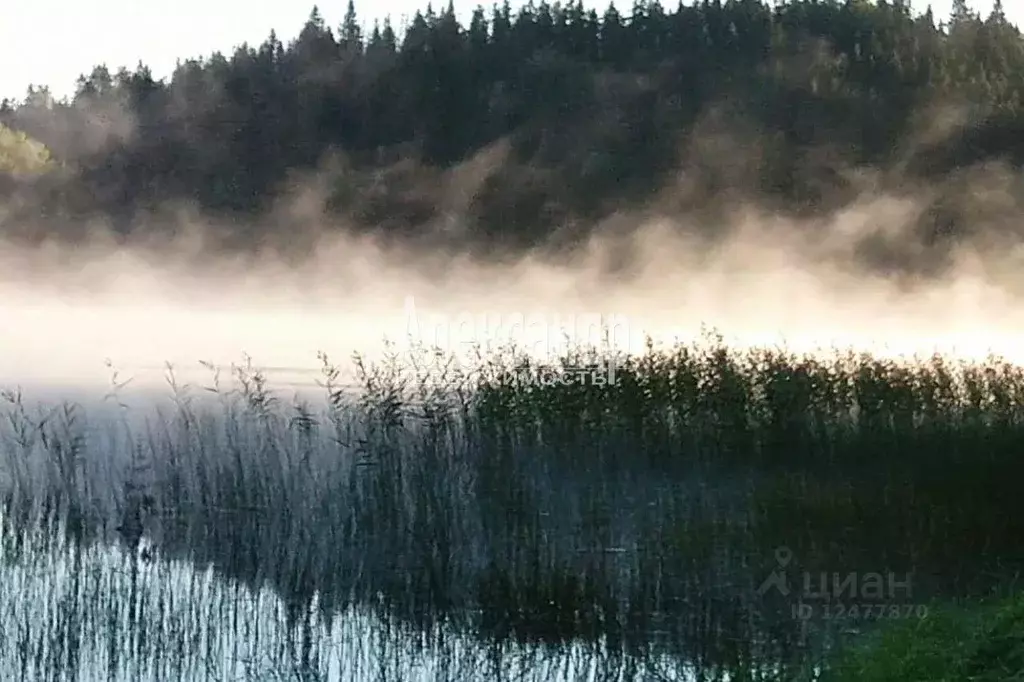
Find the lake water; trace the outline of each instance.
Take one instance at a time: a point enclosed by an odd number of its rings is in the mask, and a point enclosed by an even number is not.
[[[947,282],[910,296],[889,283],[789,266],[778,253],[743,259],[740,248],[707,266],[652,252],[650,269],[625,283],[566,268],[527,263],[496,272],[454,263],[427,276],[388,259],[329,259],[298,275],[227,265],[219,276],[111,258],[64,281],[1,285],[0,388],[24,388],[24,407],[8,403],[0,408],[0,487],[12,498],[0,570],[0,679],[42,680],[741,679],[788,664],[807,671],[845,631],[872,628],[872,618],[830,619],[829,603],[811,601],[812,617],[793,609],[813,595],[762,590],[765,578],[784,568],[792,586],[823,571],[858,578],[916,568],[912,608],[938,592],[947,540],[944,529],[924,532],[919,509],[886,506],[902,490],[900,472],[868,471],[867,481],[747,464],[759,447],[784,451],[780,440],[742,440],[716,402],[703,422],[651,415],[631,404],[574,415],[553,403],[548,418],[520,405],[520,423],[493,406],[465,420],[412,409],[396,427],[386,391],[376,394],[373,410],[357,404],[368,385],[350,363],[350,353],[408,364],[410,346],[439,347],[473,369],[473,349],[511,343],[539,358],[581,344],[642,353],[646,334],[660,341],[700,339],[702,324],[719,326],[733,348],[784,341],[795,352],[837,344],[889,355],[940,350],[975,359],[992,350],[1018,358],[1024,318],[1008,296],[975,277]],[[226,393],[211,393],[217,368],[228,390],[247,354],[281,401],[268,414]],[[841,415],[811,437],[830,458],[839,446],[871,457],[893,443],[860,438]],[[344,370],[335,379],[350,404],[328,415],[320,350]],[[139,547],[115,531],[149,493]],[[44,497],[70,518],[72,528],[60,530],[33,516]],[[315,422],[293,407],[294,399],[311,401]],[[175,403],[164,362],[172,363],[179,401]],[[52,547],[70,535],[81,543]]]

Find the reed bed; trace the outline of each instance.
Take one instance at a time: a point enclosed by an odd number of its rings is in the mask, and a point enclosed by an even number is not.
[[[437,351],[419,348],[372,365],[354,357],[358,391],[342,386],[340,369],[322,355],[322,402],[286,401],[249,362],[204,387],[179,386],[169,371],[170,408],[93,424],[82,406],[30,407],[19,393],[9,392],[0,436],[5,555],[16,571],[22,556],[50,556],[49,569],[104,552],[117,540],[139,571],[176,564],[213,572],[236,592],[204,592],[195,599],[251,602],[269,588],[284,610],[276,641],[309,625],[313,612],[321,638],[363,608],[407,631],[472,633],[475,641],[538,647],[588,646],[618,653],[605,669],[665,655],[700,679],[767,679],[786,666],[807,667],[835,638],[831,624],[795,620],[784,605],[757,591],[784,546],[806,571],[889,571],[913,574],[914,599],[979,594],[1009,585],[1020,568],[1024,497],[1016,491],[1024,469],[1024,370],[996,357],[975,364],[938,357],[888,360],[842,350],[799,356],[779,347],[736,352],[711,333],[700,341],[627,356],[593,348],[573,350],[547,367],[510,348],[484,355],[470,368]],[[98,618],[105,593],[127,594],[108,569],[83,569],[84,563],[61,569],[85,582],[67,597],[75,618]],[[603,376],[614,362],[614,382],[526,380],[594,371]],[[44,627],[54,629],[65,617],[51,577]],[[0,632],[21,627],[40,636],[11,606],[0,612]],[[38,537],[59,539],[62,550],[40,555]],[[146,589],[171,593],[164,576]],[[152,652],[133,658],[157,666]]]
[[[255,587],[219,574],[215,568],[174,561],[143,563],[117,548],[61,542],[59,528],[48,528],[27,539],[16,558],[5,543],[1,549],[3,587],[0,598],[0,677],[9,680],[106,680],[130,682],[141,680],[289,680],[293,681],[350,680],[429,680],[510,679],[538,681],[588,679],[693,679],[690,669],[665,654],[642,658],[612,653],[599,642],[574,642],[559,646],[475,640],[442,623],[423,630],[389,619],[385,610],[374,604],[350,609],[344,618],[327,625],[321,618],[315,601],[298,617],[270,587]]]

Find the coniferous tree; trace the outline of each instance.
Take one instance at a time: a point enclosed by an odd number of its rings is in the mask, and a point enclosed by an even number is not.
[[[727,105],[768,140],[758,190],[798,199],[802,180],[797,168],[817,144],[839,149],[845,163],[893,164],[921,108],[950,99],[969,102],[991,118],[971,124],[988,136],[965,145],[957,159],[1016,153],[1015,131],[1024,120],[1024,42],[998,0],[984,20],[963,0],[954,0],[948,23],[938,25],[930,8],[916,16],[907,0],[787,0],[769,6],[756,0],[703,0],[666,9],[658,0],[632,0],[630,7],[585,8],[580,0],[528,2],[513,12],[507,0],[489,8],[477,7],[464,28],[451,2],[415,13],[400,40],[389,18],[374,22],[365,36],[353,1],[348,3],[335,32],[315,6],[295,39],[285,46],[273,31],[263,44],[181,61],[169,79],[159,81],[145,64],[114,71],[101,64],[85,70],[68,101],[56,100],[45,86],[31,86],[21,102],[0,104],[0,121],[42,142],[61,162],[69,182],[79,184],[77,205],[128,215],[166,200],[186,199],[211,212],[258,212],[269,206],[291,171],[313,169],[329,155],[342,152],[359,172],[376,177],[378,165],[404,158],[429,166],[448,167],[503,139],[513,142],[520,176],[547,177],[534,219],[543,221],[566,210],[591,211],[595,177],[615,178],[604,190],[610,203],[629,187],[657,187],[667,163],[652,151],[680,149],[704,113]],[[480,198],[480,212],[495,193]]]

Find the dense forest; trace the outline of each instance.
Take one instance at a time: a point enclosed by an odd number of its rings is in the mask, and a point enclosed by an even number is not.
[[[286,46],[272,32],[262,45],[180,62],[172,77],[160,81],[141,63],[133,70],[97,66],[79,79],[74,96],[56,102],[45,85],[30,87],[24,100],[0,104],[0,123],[11,137],[45,144],[17,163],[8,162],[0,184],[2,229],[12,238],[80,237],[85,225],[99,219],[123,236],[169,229],[168,207],[186,208],[221,226],[242,244],[261,243],[281,230],[280,198],[314,186],[330,220],[349,229],[396,237],[446,236],[454,242],[522,247],[572,243],[600,220],[625,207],[651,206],[661,213],[712,211],[739,196],[783,213],[805,216],[836,209],[863,191],[856,169],[873,169],[891,192],[947,182],[970,167],[997,161],[1005,171],[1024,161],[1024,40],[997,3],[986,18],[958,0],[946,22],[899,1],[790,0],[770,6],[754,0],[705,0],[671,9],[643,0],[628,8],[587,9],[577,2],[477,8],[466,27],[450,4],[441,12],[430,6],[399,28],[387,20],[364,26],[351,3],[341,25],[332,30],[315,7],[297,38]],[[934,243],[970,228],[954,191],[941,191],[921,227],[921,237]]]

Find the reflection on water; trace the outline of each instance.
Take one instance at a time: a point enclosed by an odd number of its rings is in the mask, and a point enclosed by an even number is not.
[[[624,647],[607,636],[570,636],[560,639],[498,637],[479,629],[479,613],[440,617],[427,626],[395,618],[383,595],[332,614],[318,593],[299,608],[259,579],[244,581],[223,574],[214,564],[164,558],[150,563],[115,546],[96,544],[87,547],[62,545],[48,533],[16,544],[8,535],[0,553],[0,612],[6,635],[0,639],[0,676],[4,679],[211,680],[285,679],[310,680],[590,680],[705,679],[715,667],[713,660],[700,661],[700,651],[681,652],[677,639],[684,633],[668,619],[659,627],[650,627],[635,647]],[[767,656],[759,665],[765,670],[776,669]],[[724,670],[721,679],[732,679]]]
[[[253,587],[218,576],[212,567],[198,568],[184,562],[168,561],[141,566],[119,551],[97,546],[85,552],[13,559],[5,552],[0,612],[19,632],[0,638],[0,677],[7,679],[208,680],[261,679],[357,680],[370,678],[403,680],[528,679],[544,680],[588,679],[602,661],[601,645],[576,642],[553,647],[488,643],[467,637],[442,624],[424,633],[393,624],[367,608],[352,608],[325,624],[314,600],[307,616],[298,625],[280,597],[267,587]],[[657,655],[645,661],[619,661],[626,677],[647,676],[650,668],[669,667],[685,675],[685,667]]]
[[[893,606],[893,596],[870,585],[879,574],[899,576],[907,606],[981,589],[995,570],[1017,570],[1020,442],[1024,417],[1005,397],[1024,372],[1005,366],[953,371],[940,362],[913,371],[849,355],[827,365],[770,353],[750,359],[712,348],[625,366],[615,387],[483,385],[474,392],[446,391],[385,368],[364,373],[357,392],[328,370],[317,402],[307,406],[268,392],[261,374],[244,369],[212,394],[199,385],[159,399],[129,386],[109,398],[84,394],[83,404],[37,408],[10,395],[0,427],[4,527],[1,613],[0,669],[18,679],[103,676],[113,679],[367,679],[495,679],[522,674],[531,679],[750,679],[763,670],[774,680],[814,666],[851,631],[872,626],[829,618],[837,606]],[[804,577],[839,575],[840,592],[810,594]],[[986,445],[987,467],[959,455]]]
[[[216,417],[217,396],[198,396],[191,413],[167,413],[168,401],[146,404],[127,392],[120,400],[87,401],[82,410],[27,412],[50,415],[52,429],[80,447],[76,483],[85,524],[100,524],[84,543],[59,544],[81,536],[81,524],[60,530],[35,516],[10,519],[1,562],[0,629],[21,634],[0,639],[0,679],[96,679],[262,679],[272,671],[286,679],[650,679],[658,674],[681,680],[751,665],[770,667],[793,661],[799,646],[809,644],[805,625],[748,601],[761,574],[746,567],[745,548],[702,539],[666,553],[665,542],[677,543],[687,527],[728,522],[742,529],[745,481],[676,478],[671,486],[652,473],[622,471],[614,480],[599,472],[570,471],[544,453],[524,450],[492,472],[486,467],[472,474],[421,448],[415,429],[398,441],[398,451],[362,452],[350,441],[339,448],[338,433],[359,441],[359,433],[340,424],[300,438],[282,421],[269,426],[228,411]],[[145,484],[157,497],[139,516],[142,539],[126,540],[124,516]],[[38,440],[25,459],[42,467],[20,469],[20,475],[41,485],[52,472]],[[469,456],[456,432],[449,459]],[[248,460],[232,473],[229,462],[239,454]]]

